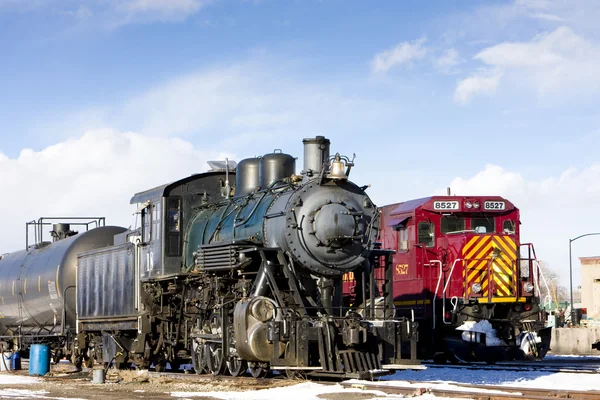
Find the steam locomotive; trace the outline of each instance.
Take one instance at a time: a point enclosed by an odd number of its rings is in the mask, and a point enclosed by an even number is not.
[[[354,160],[338,154],[330,157],[330,141],[323,137],[304,139],[304,170],[295,175],[295,158],[280,151],[238,162],[211,163],[212,170],[133,195],[130,203],[136,205],[141,226],[133,230],[105,225],[102,217],[52,225],[52,243],[43,240],[43,232],[52,219],[41,219],[27,224],[35,233],[35,244],[0,258],[0,325],[2,346],[26,351],[31,343],[49,343],[56,358],[68,356],[77,364],[114,363],[118,366],[154,367],[158,371],[191,363],[197,373],[265,376],[269,370],[281,370],[290,375],[349,377],[368,377],[393,370],[400,364],[416,363],[417,324],[406,318],[395,318],[392,287],[392,251],[381,249],[376,242],[379,230],[379,212],[363,189],[347,179]],[[341,276],[353,272],[353,293],[345,292]],[[70,229],[77,226],[86,229],[81,234]]]

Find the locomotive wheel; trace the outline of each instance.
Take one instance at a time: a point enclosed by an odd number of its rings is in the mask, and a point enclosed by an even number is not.
[[[197,344],[194,340],[192,347],[192,363],[196,374],[203,374],[207,373],[207,367],[204,350],[204,345]]]
[[[262,378],[266,377],[269,371],[268,367],[265,367],[261,366],[257,363],[253,363],[249,365],[249,370],[252,377],[257,378]]]
[[[226,368],[226,364],[225,360],[223,356],[223,351],[221,345],[214,343],[206,344],[204,350],[205,354],[205,358],[208,369],[213,375],[220,375],[224,373]]]
[[[302,370],[298,370],[286,369],[285,372],[286,376],[288,379],[301,380],[305,380],[306,378],[306,373]]]
[[[155,372],[165,372],[166,368],[166,362],[164,361],[158,361],[160,362],[155,363]]]
[[[237,377],[243,375],[246,371],[248,367],[247,362],[236,357],[231,357],[227,363],[227,367],[229,372],[233,377]]]

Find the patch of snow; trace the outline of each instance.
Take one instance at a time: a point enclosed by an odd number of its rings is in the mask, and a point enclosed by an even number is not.
[[[32,384],[41,382],[41,379],[33,377],[17,375],[10,373],[0,373],[0,385],[15,384]]]
[[[505,342],[497,337],[497,333],[488,320],[482,320],[478,321],[465,321],[461,326],[456,328],[456,330],[464,331],[461,336],[464,341],[481,343],[482,338],[480,334],[485,334],[486,346],[506,346]]]
[[[560,373],[548,374],[529,380],[525,378],[519,379],[513,382],[506,382],[505,385],[510,385],[516,387],[540,388],[566,390],[564,389],[577,390],[600,390],[600,383],[597,374],[582,374],[564,373]]]
[[[497,385],[532,388],[549,388],[565,390],[600,390],[600,385],[597,374],[570,373],[565,372],[555,373],[541,371],[477,370],[462,368],[430,368],[422,371],[400,371],[383,379],[387,381],[414,381],[436,383],[458,383],[488,385]]]
[[[306,382],[297,385],[252,391],[236,392],[172,392],[171,396],[179,398],[185,398],[198,397],[202,396],[227,400],[233,399],[246,400],[279,400],[283,398],[288,398],[308,400],[321,400],[318,396],[322,394],[331,393],[352,393],[356,392],[372,394],[374,397],[379,396],[386,399],[392,399],[381,391],[371,390],[364,390],[357,388],[345,388],[339,385],[323,385],[311,382]]]
[[[551,360],[556,360],[571,359],[576,358],[577,360],[575,361],[600,361],[600,351],[598,356],[584,355],[573,355],[551,354],[547,354],[544,359]]]
[[[448,382],[442,382],[438,383],[430,382],[423,382],[413,383],[406,381],[401,381],[396,380],[392,381],[385,381],[379,382],[376,384],[390,387],[409,388],[414,388],[415,390],[421,388],[451,391],[460,391],[464,392],[500,395],[508,394],[508,392],[496,389],[467,388],[455,385]],[[363,384],[368,385],[369,381],[357,380],[352,379],[346,382],[353,384]]]
[[[0,392],[0,398],[19,399],[37,399],[60,400],[84,400],[86,399],[72,398],[53,397],[46,395],[50,392],[44,390],[32,391],[33,390],[11,389],[2,389]]]

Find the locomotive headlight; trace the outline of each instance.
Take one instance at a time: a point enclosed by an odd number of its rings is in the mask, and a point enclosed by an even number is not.
[[[470,209],[474,206],[473,205],[470,201],[468,201],[464,203],[465,207],[465,208]]]
[[[482,289],[482,288],[481,284],[477,283],[474,283],[471,287],[473,293],[480,293]]]
[[[480,203],[477,201],[476,200],[473,204],[474,209],[479,209],[480,207]]]
[[[534,285],[532,283],[528,282],[526,282],[523,286],[524,291],[528,293],[532,293],[534,289]]]

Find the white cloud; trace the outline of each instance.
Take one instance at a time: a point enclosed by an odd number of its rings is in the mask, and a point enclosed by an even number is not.
[[[563,18],[553,14],[543,13],[535,13],[531,14],[531,17],[547,21],[551,21],[560,22],[564,21]]]
[[[458,51],[454,48],[451,48],[444,51],[441,56],[440,56],[434,60],[434,65],[441,71],[447,73],[451,72],[454,67],[459,64],[463,62],[462,58],[460,56]]]
[[[0,208],[7,211],[3,216],[3,224],[8,228],[2,236],[0,254],[24,247],[23,225],[25,221],[54,215],[79,216],[83,215],[106,216],[108,224],[129,226],[135,221],[131,215],[135,210],[128,203],[134,193],[208,169],[206,161],[210,159],[222,159],[227,155],[208,149],[195,147],[190,143],[181,139],[153,137],[132,132],[123,133],[106,129],[86,133],[80,136],[47,147],[39,151],[24,148],[16,158],[10,158],[0,152],[0,185],[3,193],[12,193],[13,195],[0,197]]]
[[[96,0],[92,1],[82,0],[29,0],[25,1],[17,0],[0,0],[0,11],[12,11],[28,13],[41,11],[74,17],[77,22],[88,22],[92,21],[99,26],[111,28],[117,28],[128,24],[158,22],[175,22],[183,20],[197,13],[205,6],[214,0]]]
[[[427,41],[424,37],[412,42],[405,41],[392,48],[377,53],[371,63],[373,71],[379,73],[384,73],[396,66],[408,63],[412,61],[422,59],[427,54],[428,49],[422,45]]]
[[[184,19],[198,12],[208,1],[203,0],[121,0],[112,2],[112,6],[124,18],[116,23],[121,24],[137,21],[143,22],[158,21],[176,21]]]
[[[568,277],[568,239],[589,232],[597,232],[600,225],[600,214],[595,212],[600,202],[600,164],[594,164],[582,169],[570,168],[556,176],[549,176],[537,179],[530,179],[516,172],[508,171],[499,166],[490,165],[470,178],[456,178],[451,183],[452,192],[461,195],[500,195],[512,202],[521,210],[522,238],[524,242],[533,242],[536,248],[538,258],[546,261],[564,277]],[[574,244],[573,261],[574,266],[579,265],[577,257],[600,255],[600,236]],[[580,281],[575,273],[574,282]],[[445,193],[440,188],[439,193]]]
[[[549,9],[551,5],[551,1],[547,0],[516,0],[515,5],[527,8],[528,9],[541,10],[545,10]]]
[[[502,80],[506,85],[518,90],[532,90],[539,96],[555,95],[551,98],[561,101],[568,97],[575,96],[582,99],[584,95],[596,96],[600,86],[600,47],[575,33],[569,27],[561,27],[551,32],[537,35],[531,41],[521,42],[506,42],[485,48],[476,55],[473,59],[478,60],[504,76]],[[460,82],[456,89],[458,102],[463,104],[462,99],[469,99],[469,93],[474,92],[468,88],[482,83],[490,94],[497,89],[498,79],[490,79],[483,81],[469,78]],[[466,96],[460,95],[460,91],[464,92]]]
[[[502,77],[502,73],[498,71],[482,71],[459,81],[455,90],[454,99],[455,102],[461,105],[469,104],[473,96],[480,94],[491,94],[495,93]]]
[[[167,136],[191,139],[209,137],[214,142],[228,140],[228,145],[240,151],[249,145],[270,147],[272,137],[279,137],[281,147],[304,135],[321,134],[332,136],[360,135],[382,121],[396,120],[404,106],[379,96],[356,96],[353,92],[362,86],[356,80],[313,84],[287,78],[288,65],[271,58],[268,62],[254,61],[229,66],[217,65],[162,82],[146,91],[108,106],[98,107],[80,111],[66,118],[62,116],[49,126],[47,122],[37,128],[41,131],[63,138],[65,134],[75,136],[89,129],[109,127],[122,131],[130,130],[153,136]],[[361,118],[335,118],[340,115],[355,115]],[[342,88],[352,88],[349,95],[343,92]]]

